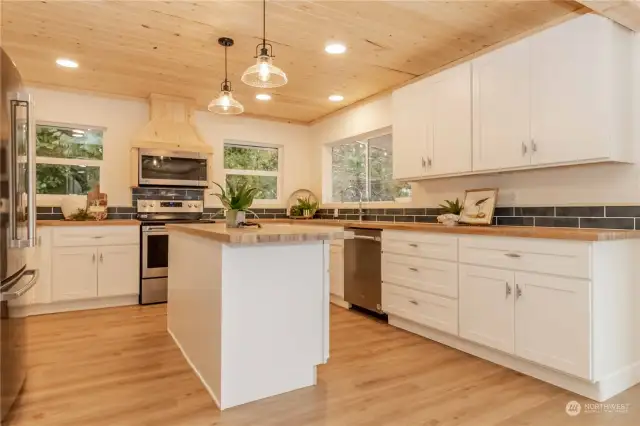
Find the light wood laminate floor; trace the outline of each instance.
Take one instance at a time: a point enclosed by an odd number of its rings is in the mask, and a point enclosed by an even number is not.
[[[355,313],[332,306],[331,331],[331,357],[328,364],[320,367],[317,386],[234,408],[220,413],[166,332],[166,306],[158,305],[143,307],[139,306],[60,314],[29,318],[29,378],[11,426],[202,426],[206,425],[229,426],[317,426],[396,425],[454,426],[522,426],[527,425],[640,426],[640,387],[633,388],[608,402],[630,404],[628,413],[566,415],[565,406],[571,399],[583,403],[590,401],[555,387]]]

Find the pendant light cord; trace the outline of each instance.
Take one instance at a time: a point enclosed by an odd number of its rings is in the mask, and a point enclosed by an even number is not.
[[[263,0],[263,48],[266,48],[266,0]]]
[[[225,46],[225,83],[228,82],[227,71],[227,46]]]

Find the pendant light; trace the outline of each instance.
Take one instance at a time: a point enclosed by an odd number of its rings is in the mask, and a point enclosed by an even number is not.
[[[253,87],[264,88],[273,88],[282,86],[286,84],[288,80],[286,74],[279,68],[273,65],[272,45],[266,42],[266,0],[263,0],[263,39],[262,43],[256,46],[256,55],[257,63],[246,70],[242,76],[241,80],[246,84]]]
[[[225,48],[225,78],[221,85],[220,95],[208,105],[208,110],[215,113],[228,115],[235,114],[240,114],[245,110],[241,103],[234,99],[232,93],[231,84],[227,77],[227,48],[233,46],[234,42],[231,38],[222,37],[218,39],[218,43]]]

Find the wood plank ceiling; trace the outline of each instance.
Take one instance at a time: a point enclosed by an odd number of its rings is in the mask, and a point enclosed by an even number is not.
[[[216,42],[220,36],[234,37],[236,45],[228,51],[230,77],[237,97],[251,114],[302,122],[309,122],[357,101],[393,87],[492,45],[547,24],[580,8],[580,4],[570,1],[271,1],[267,4],[267,37],[274,46],[275,63],[288,73],[290,84],[270,91],[274,99],[266,103],[255,100],[256,90],[239,81],[243,71],[254,62],[255,45],[260,41],[262,4],[258,1],[83,1],[51,0],[47,1],[4,1],[2,5],[2,43],[17,64],[26,83],[144,98],[152,92],[194,98],[203,110],[217,93],[224,74],[224,51]],[[324,44],[330,40],[340,40],[348,46],[347,54],[334,56],[324,53]],[[66,57],[79,61],[79,69],[63,69],[54,65],[57,57]],[[331,103],[326,98],[335,92],[346,97],[342,103]]]

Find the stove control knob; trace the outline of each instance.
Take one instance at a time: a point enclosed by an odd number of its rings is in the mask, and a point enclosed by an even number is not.
[[[150,207],[154,207],[154,204],[152,203],[151,202]]]
[[[191,203],[189,203],[188,206],[189,208],[193,208],[195,206]]]
[[[142,203],[142,207],[144,208],[148,206],[147,205],[146,203]]]

